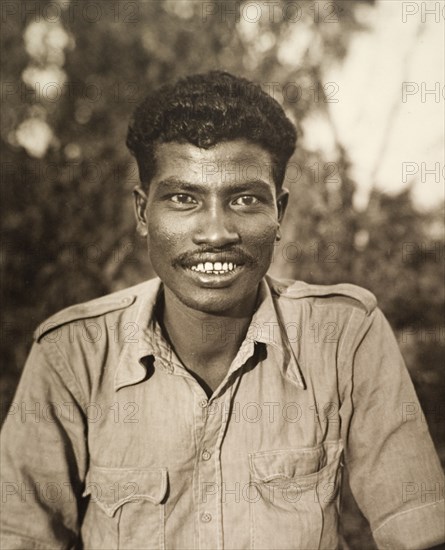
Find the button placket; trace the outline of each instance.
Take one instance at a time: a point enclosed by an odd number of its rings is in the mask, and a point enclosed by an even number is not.
[[[217,399],[207,400],[201,399],[198,403],[205,415],[202,436],[199,443],[198,458],[196,463],[198,486],[198,512],[199,516],[198,529],[198,547],[202,549],[215,548],[221,548],[220,535],[221,530],[219,509],[220,503],[220,465],[216,447],[219,436],[222,418],[220,407]]]
[[[240,379],[229,387],[220,398],[212,399],[207,408],[208,413],[205,428],[205,435],[201,442],[201,458],[198,462],[199,476],[202,485],[212,479],[208,492],[203,492],[201,487],[201,495],[205,494],[205,501],[198,504],[202,505],[201,514],[209,514],[213,517],[207,522],[201,518],[201,528],[199,534],[199,547],[204,549],[211,548],[223,548],[222,524],[221,526],[222,517],[223,492],[221,465],[221,449],[228,423],[230,423],[230,406],[240,382]]]
[[[196,462],[196,468],[195,473],[197,481],[198,511],[198,548],[206,550],[210,548],[218,549],[223,547],[222,530],[222,478],[220,456],[220,451],[229,418],[230,404],[240,379],[236,383],[229,386],[220,398],[214,394],[210,400],[202,399],[197,403],[202,410],[204,419],[202,429],[202,437],[199,444],[199,458]]]

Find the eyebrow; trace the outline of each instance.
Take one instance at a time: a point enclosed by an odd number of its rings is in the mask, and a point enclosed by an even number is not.
[[[271,196],[273,196],[271,186],[263,180],[257,178],[241,182],[228,182],[224,187],[223,192],[235,193],[252,192],[252,190],[265,192]],[[185,192],[200,193],[205,192],[209,189],[203,184],[189,182],[176,177],[171,177],[163,180],[159,181],[157,185],[167,189],[172,188],[176,189],[180,186],[181,191]]]

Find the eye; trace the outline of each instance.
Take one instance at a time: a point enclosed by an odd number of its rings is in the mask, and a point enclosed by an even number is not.
[[[196,204],[196,203],[195,199],[191,196],[187,194],[175,194],[170,197],[171,201],[177,204],[182,205]]]
[[[260,202],[258,198],[254,196],[250,195],[243,195],[245,196],[241,196],[234,200],[232,204],[239,206],[253,206],[259,204]]]

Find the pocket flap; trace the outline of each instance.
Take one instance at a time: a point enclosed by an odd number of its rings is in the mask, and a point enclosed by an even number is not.
[[[262,451],[249,454],[250,469],[254,479],[263,482],[269,482],[279,479],[293,479],[301,477],[320,475],[329,464],[337,464],[342,450],[341,444],[334,442],[309,448],[297,449]]]
[[[161,468],[145,470],[120,468],[105,468],[92,466],[87,474],[86,485],[83,496],[91,495],[91,500],[96,502],[108,516],[112,517],[121,506],[128,502],[135,502],[143,500],[149,501],[156,505],[161,503],[167,494],[168,481],[167,468]]]

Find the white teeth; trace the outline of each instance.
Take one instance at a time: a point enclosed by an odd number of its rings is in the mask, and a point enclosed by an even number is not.
[[[191,266],[191,270],[204,273],[219,274],[224,274],[233,270],[238,266],[230,262],[229,263],[225,262],[226,263],[216,262],[215,263],[209,262],[200,263],[195,266]]]

